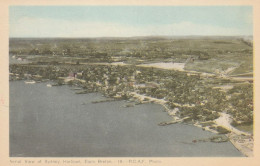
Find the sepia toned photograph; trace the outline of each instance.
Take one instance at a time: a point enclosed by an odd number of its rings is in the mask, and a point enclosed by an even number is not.
[[[253,50],[254,46],[253,25],[253,6],[112,6],[20,6],[10,5],[9,11],[9,157],[245,157],[254,157],[254,110],[253,93],[254,81]]]

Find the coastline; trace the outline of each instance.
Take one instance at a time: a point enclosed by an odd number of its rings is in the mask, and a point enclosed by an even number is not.
[[[50,81],[32,84],[26,84],[22,81],[9,82],[13,87],[11,99],[19,99],[22,95],[30,106],[36,104],[29,104],[31,94],[26,92],[30,89],[38,89],[37,93],[42,91],[42,97],[35,97],[41,100],[47,94],[57,94],[56,92],[60,92],[55,100],[49,99],[46,102],[54,101],[55,105],[63,105],[64,109],[45,109],[54,106],[50,103],[47,107],[44,106],[38,109],[24,109],[26,107],[19,107],[21,111],[14,109],[12,119],[12,125],[18,124],[13,119],[21,120],[20,116],[24,111],[24,117],[29,116],[32,121],[24,121],[25,124],[36,124],[37,127],[34,127],[31,138],[33,141],[34,146],[38,144],[36,133],[45,133],[45,139],[40,141],[39,150],[33,156],[38,156],[42,154],[41,148],[45,149],[45,156],[49,151],[50,145],[46,148],[41,147],[43,142],[48,142],[48,138],[56,137],[58,142],[60,136],[66,136],[65,143],[69,140],[73,142],[70,146],[72,151],[78,148],[73,145],[77,144],[84,147],[80,149],[81,156],[91,156],[94,148],[100,144],[114,142],[115,145],[104,145],[110,147],[111,151],[115,147],[113,155],[104,149],[100,155],[118,156],[122,156],[118,152],[116,143],[120,142],[124,144],[129,144],[129,151],[136,152],[136,157],[141,156],[143,150],[148,157],[150,152],[155,157],[185,157],[213,157],[217,156],[222,157],[244,157],[230,142],[225,142],[217,144],[209,142],[193,143],[192,139],[206,139],[215,136],[216,134],[204,131],[192,125],[181,124],[177,124],[170,126],[161,126],[157,124],[165,120],[170,121],[171,117],[166,113],[161,105],[154,103],[147,103],[128,108],[122,106],[138,101],[128,100],[118,100],[114,102],[109,102],[106,97],[100,93],[91,93],[80,95],[75,94],[79,88],[75,86],[47,87],[47,85],[52,83]],[[31,156],[33,153],[21,149],[20,153],[13,147],[12,152],[13,156],[18,155]],[[74,133],[70,126],[76,127],[81,126],[81,128],[76,131],[78,139],[75,140],[70,132]],[[12,131],[15,129],[20,131],[14,132],[30,133],[30,128],[24,127],[20,130],[16,127],[12,126]],[[55,101],[61,101],[61,98],[71,99],[71,102],[61,103]],[[62,138],[55,149],[59,148],[64,149],[62,145],[64,141]],[[26,139],[19,139],[18,144],[23,143],[31,143]],[[137,147],[148,146],[151,151],[146,151]],[[154,148],[161,149],[159,153],[152,153]],[[98,104],[93,103],[93,101],[108,101]],[[93,140],[83,139],[88,137],[97,138]],[[55,124],[58,126],[50,130],[49,128]],[[130,145],[136,143],[136,150]],[[130,158],[131,153],[123,153]],[[130,138],[129,142],[125,142],[126,137]],[[58,151],[54,150],[55,155],[59,155]],[[36,119],[39,114],[44,117]],[[106,140],[108,135],[112,140]],[[79,109],[73,109],[76,105]],[[78,156],[77,152],[74,152],[75,156]],[[221,153],[224,148],[226,152]],[[54,132],[60,130],[64,132]],[[85,152],[87,147],[89,152]],[[14,101],[12,106],[16,105]],[[92,134],[93,130],[97,132]],[[46,120],[47,116],[51,117]],[[81,135],[82,129],[84,131]],[[148,134],[151,138],[147,137]],[[64,153],[69,151],[65,150]],[[22,98],[20,101],[24,101]],[[73,122],[72,124],[67,122]]]
[[[220,127],[225,130],[229,131],[229,133],[223,133],[228,137],[230,141],[240,152],[246,156],[251,157],[253,156],[253,135],[239,130],[231,126],[231,122],[230,115],[222,112],[218,112],[219,116],[217,119],[202,122],[198,121],[190,123],[195,126],[214,133],[220,133],[210,127],[216,128]],[[180,123],[188,121],[193,121],[192,117],[187,116],[185,117],[181,117],[177,114],[180,110],[172,109],[167,105],[168,101],[164,98],[160,99],[153,97],[137,93],[134,88],[126,90],[125,89],[117,91],[111,95],[112,89],[114,87],[106,84],[108,83],[102,84],[99,82],[94,82],[90,84],[94,91],[98,91],[107,96],[107,97],[111,97],[117,99],[117,94],[121,93],[119,96],[120,99],[122,97],[122,92],[126,95],[128,99],[131,98],[137,99],[141,103],[151,102],[159,104],[163,106],[168,114],[174,119],[172,121],[163,123],[163,125],[168,125],[176,123]],[[81,83],[77,86],[83,85],[87,85],[90,83],[85,80],[81,78],[63,77],[58,77],[53,80],[62,80],[63,84],[76,84]],[[186,108],[188,109],[196,106],[193,104],[177,103],[172,101],[171,104],[179,108]],[[200,73],[198,77],[208,77],[207,75],[205,76]],[[205,123],[212,123],[214,124],[204,126]],[[110,65],[113,66],[126,66],[124,65]],[[106,80],[110,76],[105,76]],[[82,93],[88,93],[86,89],[86,91]],[[15,74],[9,73],[13,76]],[[188,72],[187,70],[183,72]],[[106,66],[109,65],[105,64]],[[148,67],[143,67],[146,68]],[[126,86],[128,85],[123,85]]]
[[[235,128],[230,124],[231,122],[230,115],[225,113],[219,113],[222,115],[217,119],[213,121],[219,126],[222,126],[231,131],[230,133],[226,134],[225,135],[234,146],[243,154],[248,157],[253,157],[253,144],[254,140],[252,134],[242,131],[239,130]],[[149,100],[149,102],[153,102],[162,105],[165,109],[168,114],[178,123],[184,121],[177,116],[176,115],[176,111],[172,110],[165,105],[168,102],[162,99],[158,99],[151,97],[143,95],[138,94],[132,91],[131,95],[135,98],[139,100],[141,102],[143,102],[145,98]],[[198,124],[194,124],[194,126],[195,126],[214,133],[219,133],[214,130],[213,130],[208,127],[204,128],[200,125]]]

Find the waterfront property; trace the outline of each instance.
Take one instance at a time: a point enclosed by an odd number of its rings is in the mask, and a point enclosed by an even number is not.
[[[161,105],[153,104],[145,104],[124,108],[123,106],[130,103],[123,101],[117,101],[94,103],[92,101],[101,101],[107,100],[98,93],[93,93],[78,95],[68,86],[62,86],[49,88],[46,86],[49,82],[34,84],[26,84],[22,81],[14,81],[10,83],[10,157],[196,157],[202,156],[204,157],[217,156],[222,157],[243,156],[230,142],[216,143],[208,141],[202,141],[194,143],[194,140],[205,140],[217,135],[191,125],[178,124],[163,126],[157,124],[166,121],[171,121],[171,117],[166,113]]]

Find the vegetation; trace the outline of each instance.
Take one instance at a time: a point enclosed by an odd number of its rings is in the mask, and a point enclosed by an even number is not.
[[[83,89],[82,93],[91,92],[100,92],[109,97],[124,99],[132,98],[132,92],[158,99],[162,99],[166,101],[166,106],[171,109],[177,109],[176,115],[181,118],[185,118],[185,122],[209,124],[220,116],[218,112],[225,112],[233,116],[233,126],[241,126],[241,124],[253,125],[253,84],[249,81],[238,81],[229,75],[253,72],[252,53],[252,45],[239,38],[181,38],[177,39],[173,38],[110,38],[90,39],[10,39],[10,57],[20,58],[29,60],[30,63],[24,64],[10,64],[10,80],[20,80],[31,79],[37,81],[42,81],[46,79],[55,81],[57,86],[65,84],[81,86]],[[152,63],[153,62],[174,62],[185,63],[185,71],[170,70],[138,66],[138,64]],[[213,128],[221,133],[228,133],[225,128],[217,127]],[[75,78],[66,81],[71,72],[76,74]],[[112,62],[124,62],[124,65],[116,65]]]

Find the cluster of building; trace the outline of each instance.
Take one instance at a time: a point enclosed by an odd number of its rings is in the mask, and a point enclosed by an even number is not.
[[[240,92],[232,91],[224,92],[209,85],[209,80],[214,81],[215,78],[204,78],[197,74],[190,74],[185,72],[133,66],[97,65],[59,65],[55,66],[35,65],[26,64],[20,65],[10,65],[10,71],[11,75],[10,80],[25,79],[31,79],[36,81],[40,81],[43,79],[49,79],[57,82],[61,85],[66,83],[72,85],[80,86],[87,92],[100,92],[109,97],[113,97],[119,99],[128,99],[133,97],[133,93],[158,99],[164,100],[168,108],[178,110],[176,114],[177,115],[182,118],[187,117],[189,118],[185,118],[193,123],[213,120],[219,117],[218,112],[228,112],[241,122],[253,122],[253,117],[252,96],[240,96],[243,92],[243,88],[252,92],[252,88],[243,86],[240,86]],[[249,104],[242,104],[239,102],[236,103],[238,97],[244,97],[240,99],[249,101]],[[239,112],[237,109],[239,105]]]

